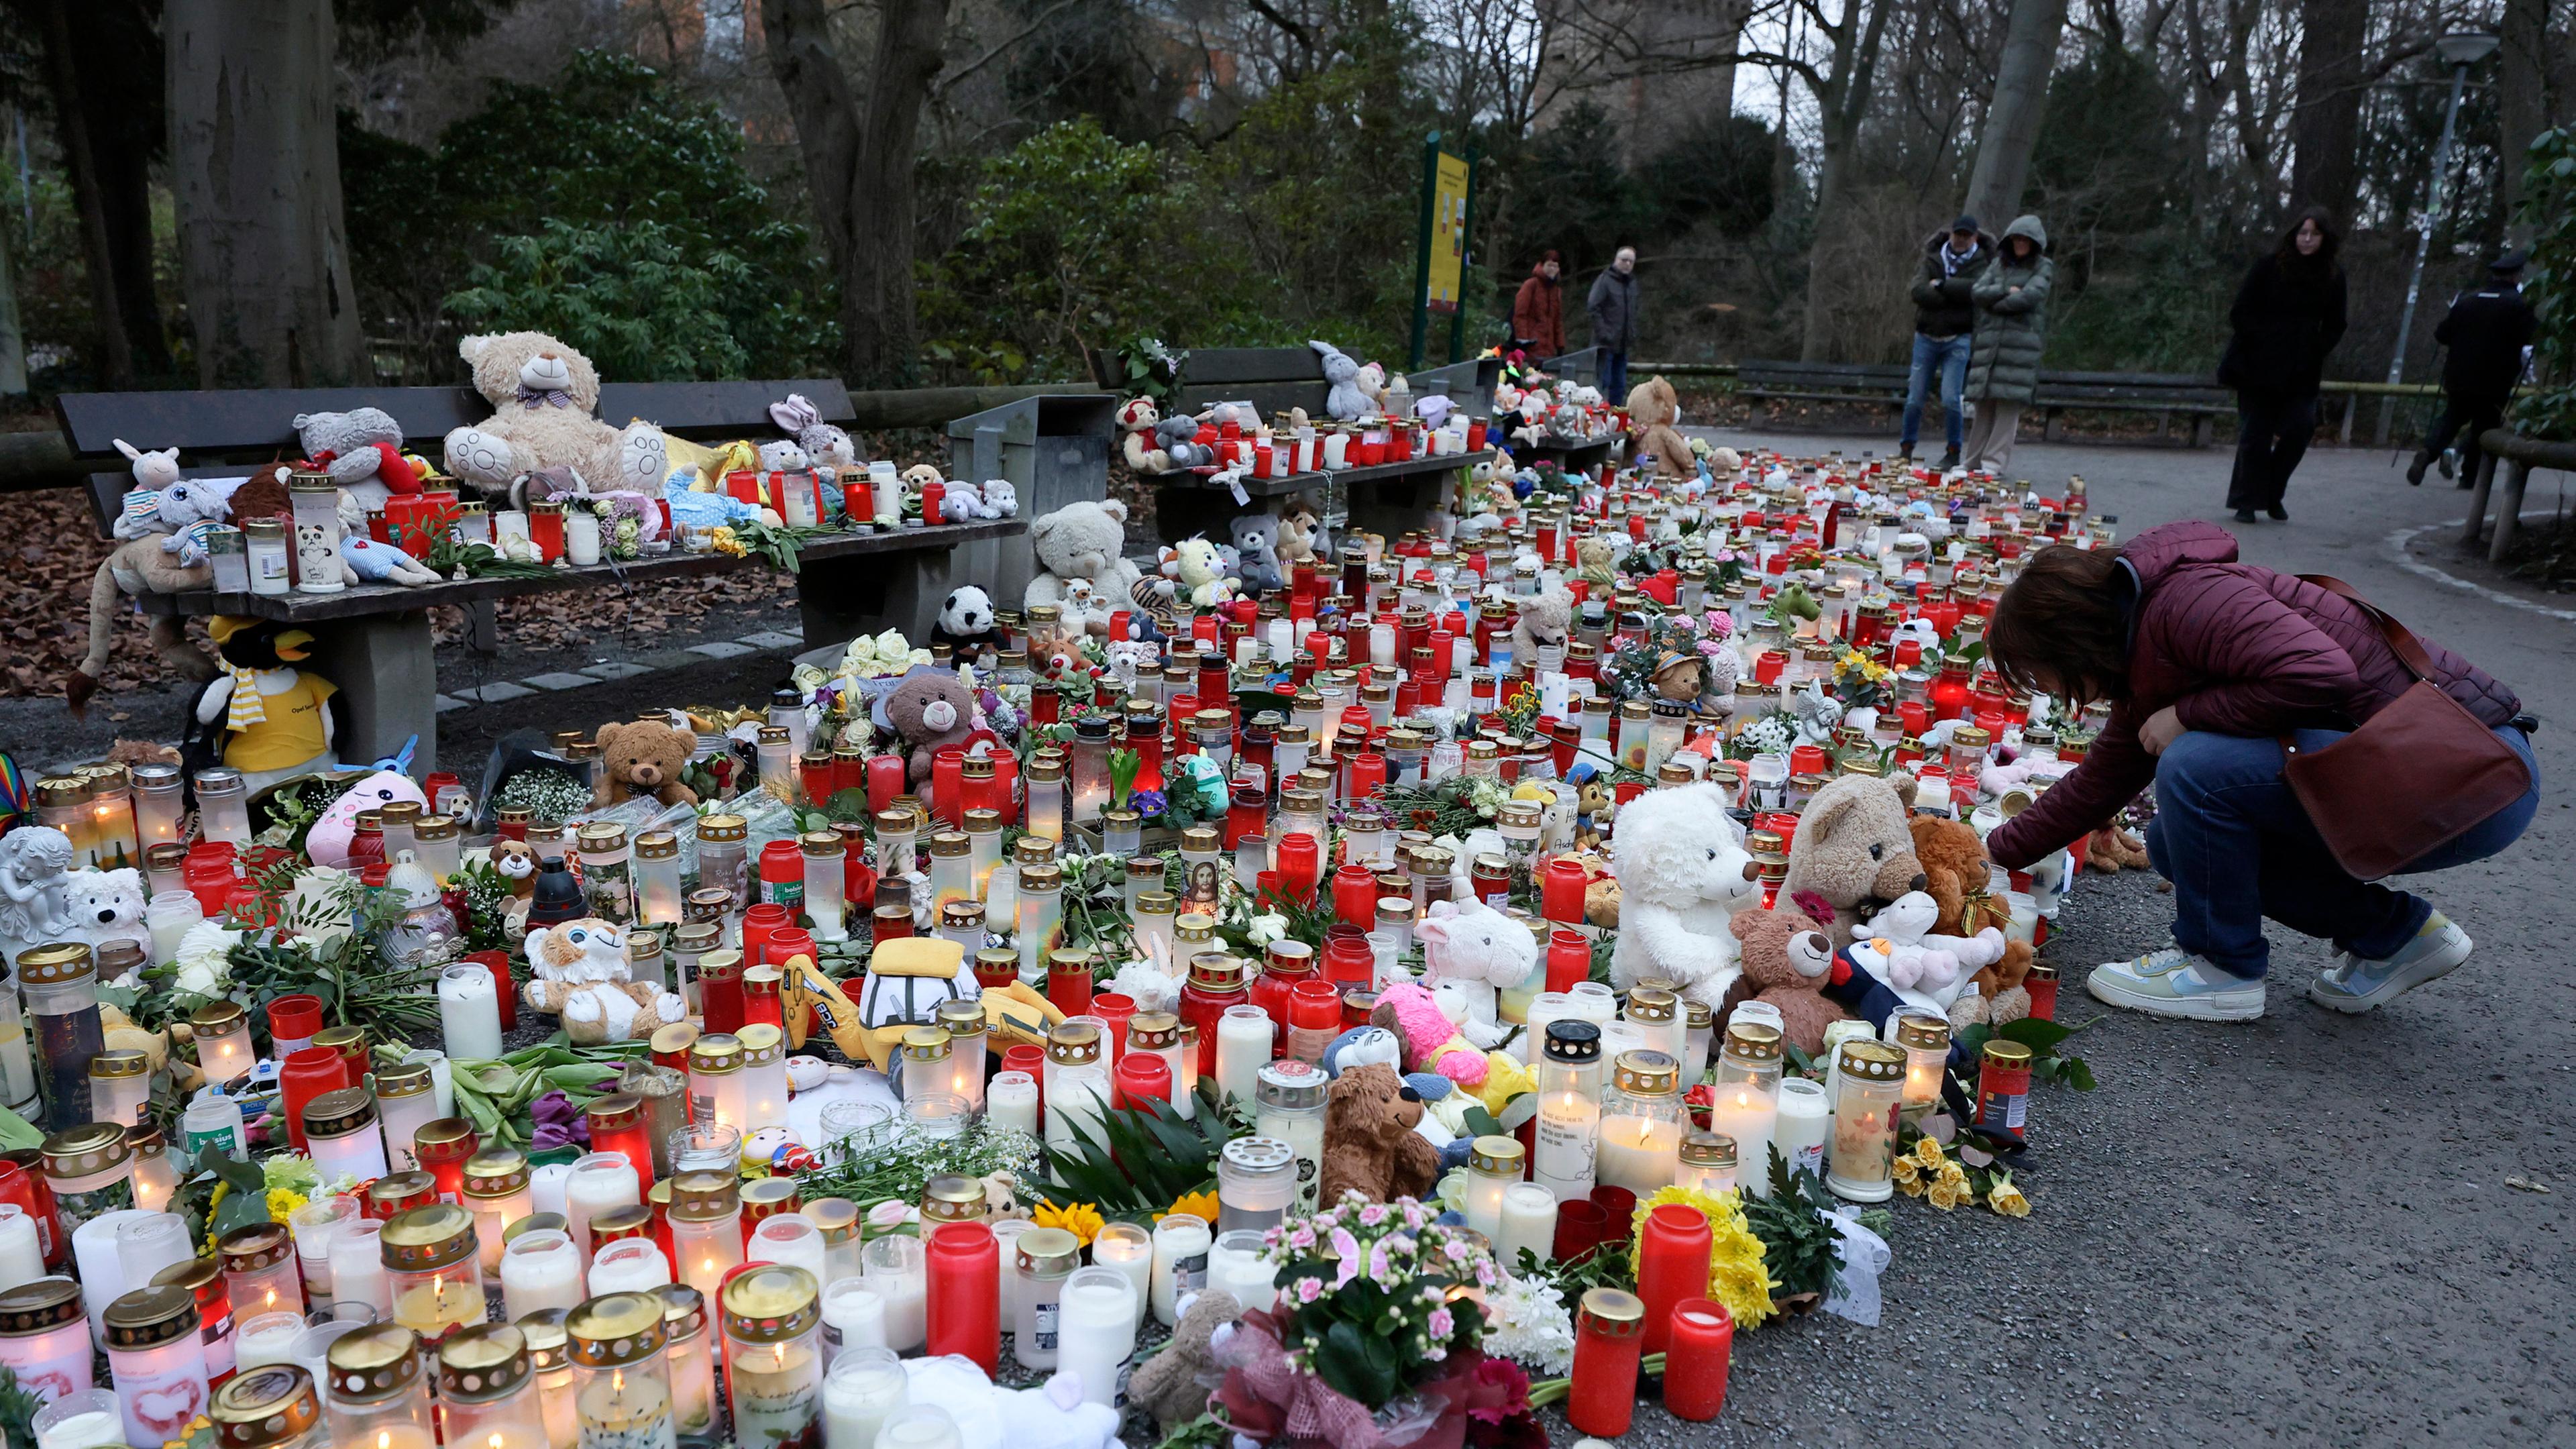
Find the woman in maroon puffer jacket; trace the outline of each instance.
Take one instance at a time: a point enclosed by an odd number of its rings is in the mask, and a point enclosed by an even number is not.
[[[2080,766],[1987,839],[1997,863],[2021,870],[2099,827],[2152,781],[2158,810],[2147,834],[2152,863],[2176,888],[2172,945],[2094,970],[2087,987],[2101,1001],[2154,1014],[2216,1020],[2252,1020],[2264,1011],[2265,917],[2335,944],[2344,956],[2310,988],[2311,998],[2338,1011],[2364,1012],[2461,964],[2472,949],[2469,936],[2415,895],[2355,879],[2340,869],[2283,778],[2285,732],[2309,753],[2333,743],[2414,683],[2365,610],[2300,578],[2237,562],[2236,539],[2209,523],[2183,522],[2148,530],[2116,552],[2053,547],[2036,555],[1997,605],[1987,636],[1988,660],[2015,686],[2075,701],[2109,701],[2111,718]],[[2518,698],[2506,687],[2448,650],[2425,640],[2436,684],[2532,764],[2532,784],[2522,799],[2409,864],[2409,875],[2482,859],[2510,846],[2534,817],[2540,784]]]

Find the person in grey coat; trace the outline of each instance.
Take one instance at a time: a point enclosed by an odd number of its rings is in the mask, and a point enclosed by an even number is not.
[[[1976,406],[1962,461],[1965,468],[2001,474],[2010,464],[2020,413],[2034,398],[2046,330],[2046,305],[2053,278],[2053,262],[2046,255],[2047,237],[2039,217],[2026,214],[2016,218],[2005,231],[1996,259],[1978,276],[1972,290],[1976,316],[1965,396]]]
[[[1635,274],[1637,259],[1634,247],[1620,246],[1610,267],[1602,272],[1588,293],[1587,310],[1591,321],[1593,345],[1604,351],[1598,385],[1606,400],[1624,400],[1627,392],[1627,363],[1637,336],[1638,290]]]

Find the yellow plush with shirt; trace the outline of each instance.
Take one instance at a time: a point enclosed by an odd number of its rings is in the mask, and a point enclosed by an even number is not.
[[[844,1053],[884,1071],[909,1028],[933,1024],[937,1004],[952,999],[975,999],[982,1007],[995,1052],[1011,1044],[1043,1045],[1051,1028],[1065,1021],[1065,1013],[1022,982],[976,990],[959,942],[932,937],[907,937],[874,946],[856,1002],[841,983],[832,982],[809,957],[792,957],[788,964],[788,1004],[813,1006],[816,1018]],[[805,1012],[790,1010],[791,1029],[801,1033]]]

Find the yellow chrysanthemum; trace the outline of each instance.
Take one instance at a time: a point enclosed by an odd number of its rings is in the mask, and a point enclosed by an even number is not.
[[[1899,1184],[1915,1183],[1919,1178],[1919,1170],[1916,1159],[1911,1154],[1898,1156],[1892,1164],[1892,1172],[1895,1179]]]
[[[1672,1184],[1638,1201],[1636,1222],[1641,1225],[1653,1209],[1670,1203],[1698,1208],[1708,1219],[1712,1229],[1711,1264],[1707,1295],[1727,1308],[1740,1329],[1753,1329],[1772,1315],[1771,1296],[1777,1286],[1767,1271],[1762,1241],[1747,1226],[1737,1193],[1710,1194]],[[1639,1248],[1631,1246],[1631,1273],[1636,1271]]]
[[[1966,1198],[1965,1190],[1946,1183],[1935,1183],[1928,1190],[1926,1196],[1931,1205],[1937,1209],[1946,1212],[1960,1205]]]
[[[1912,1154],[1921,1167],[1939,1168],[1946,1158],[1938,1140],[1929,1136],[1919,1138]]]
[[[1082,1245],[1087,1247],[1105,1224],[1104,1216],[1090,1203],[1076,1203],[1060,1208],[1042,1201],[1034,1211],[1033,1220],[1041,1227],[1060,1228],[1073,1234]]]
[[[1213,1191],[1199,1191],[1184,1194],[1175,1200],[1168,1210],[1154,1215],[1158,1224],[1164,1217],[1176,1214],[1192,1215],[1212,1224],[1218,1217],[1218,1199]]]
[[[266,1202],[271,1221],[284,1222],[288,1220],[292,1212],[307,1204],[308,1198],[304,1194],[285,1188],[270,1188],[266,1194]]]
[[[1988,1195],[1988,1206],[1999,1215],[2017,1218],[2028,1217],[2031,1205],[2008,1173],[1997,1173]]]

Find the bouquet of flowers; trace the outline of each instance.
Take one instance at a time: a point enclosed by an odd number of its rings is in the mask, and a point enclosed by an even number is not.
[[[1283,1262],[1277,1307],[1248,1315],[1223,1352],[1228,1374],[1216,1397],[1224,1419],[1240,1434],[1270,1443],[1313,1442],[1351,1449],[1514,1442],[1529,1421],[1524,1374],[1481,1351],[1486,1319],[1478,1295],[1496,1289],[1503,1279],[1488,1250],[1434,1221],[1435,1210],[1408,1197],[1381,1204],[1353,1195],[1312,1217],[1292,1217],[1266,1235],[1271,1255]]]

